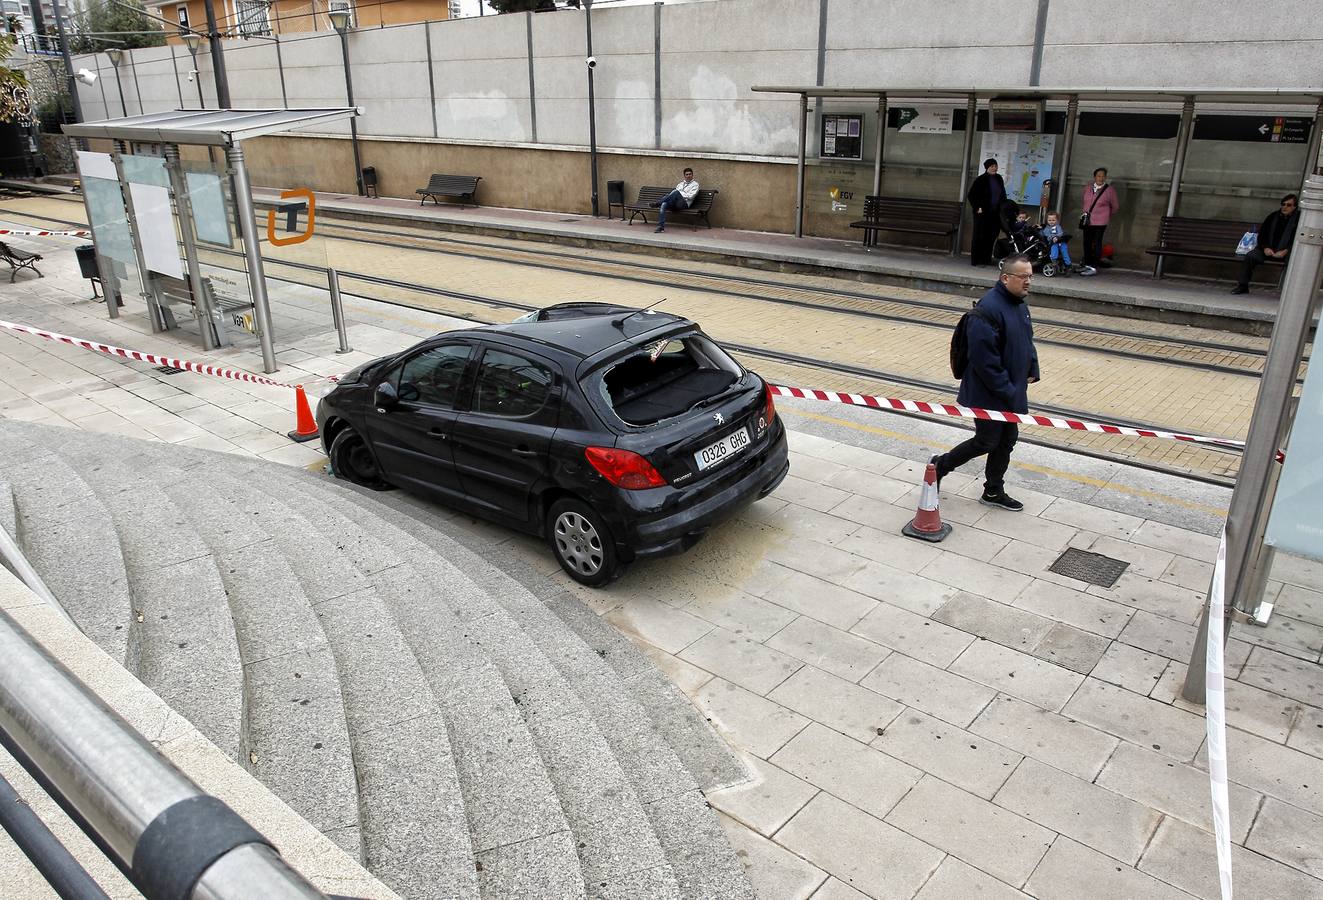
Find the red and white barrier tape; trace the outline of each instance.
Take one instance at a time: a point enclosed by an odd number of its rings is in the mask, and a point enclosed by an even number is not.
[[[91,230],[56,231],[34,230],[22,230],[0,229],[0,235],[11,236],[69,236],[86,237],[91,236]]]
[[[296,386],[243,371],[205,364],[133,350],[65,335],[11,322],[0,321],[0,328],[35,336],[106,354],[148,363],[154,365],[161,365],[201,374],[259,384],[289,388]]]
[[[1219,544],[1209,601],[1205,672],[1206,682],[1205,705],[1207,729],[1207,750],[1214,829],[1222,900],[1232,900],[1232,870],[1225,711],[1223,638],[1226,549],[1226,532],[1224,526]]]
[[[1244,442],[1231,439],[1194,435],[1030,414],[1020,414],[937,403],[774,385],[770,385],[775,395],[868,407],[883,408],[942,416],[979,419],[1020,424],[1029,424],[1055,428],[1140,437],[1149,437],[1244,449]]]

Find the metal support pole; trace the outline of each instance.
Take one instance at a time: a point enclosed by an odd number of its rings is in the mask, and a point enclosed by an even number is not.
[[[1311,135],[1307,148],[1302,179],[1302,183],[1308,180],[1310,176],[1321,171],[1319,157],[1323,142],[1323,100],[1320,100],[1316,113]]]
[[[108,896],[92,879],[68,850],[23,800],[6,779],[0,776],[0,824],[59,897],[77,900],[109,900]]]
[[[1194,109],[1194,97],[1186,97],[1183,106],[1177,140],[1177,147],[1175,155],[1167,205],[1165,215],[1169,217],[1174,216],[1178,207],[1180,188],[1189,143],[1191,138]],[[1165,256],[1157,255],[1154,269],[1154,277],[1159,278],[1163,276]]]
[[[60,0],[52,0],[60,49],[65,69],[65,73],[72,101],[74,117],[76,122],[83,122],[84,118],[78,91],[78,83],[72,65],[63,19],[63,15]],[[78,146],[84,150],[88,149],[86,139],[78,138]]]
[[[124,141],[115,141],[111,156],[122,192],[127,217],[127,221],[135,256],[141,290],[140,296],[148,306],[151,325],[154,334],[167,330],[171,324],[163,308],[148,270],[139,235],[139,229],[134,207],[131,187],[126,177],[122,157],[125,147]],[[107,302],[108,306],[113,302],[108,296]]]
[[[878,127],[875,148],[875,158],[872,189],[872,194],[879,197],[881,192],[883,161],[888,110],[888,103],[886,94],[880,94],[878,100]]]
[[[358,196],[363,196],[364,190],[361,155],[355,116],[350,116],[351,139],[354,161],[357,192]],[[348,107],[355,107],[351,70],[347,38],[347,29],[339,31],[342,50],[342,56],[346,87]]]
[[[1054,208],[1058,215],[1062,216],[1064,207],[1065,197],[1068,191],[1068,185],[1069,167],[1078,127],[1079,107],[1078,95],[1071,95],[1068,101],[1060,173],[1057,179],[1058,186],[1055,199]]]
[[[164,149],[165,166],[175,198],[176,208],[187,268],[187,274],[199,320],[199,330],[204,350],[211,351],[221,344],[217,332],[214,316],[209,297],[203,286],[195,238],[191,201],[184,173],[180,164],[179,146],[175,144],[165,144]]]
[[[963,150],[958,201],[961,206],[962,214],[958,221],[951,252],[952,256],[958,255],[963,242],[965,215],[963,211],[966,204],[966,195],[969,189],[970,180],[969,176],[973,165],[974,139],[977,123],[977,98],[972,94],[968,96],[965,125],[965,137]]]
[[[803,237],[804,206],[805,194],[805,163],[807,132],[807,94],[800,94],[799,133],[797,159],[795,222],[795,237]]]
[[[594,69],[591,64],[588,68],[588,92],[590,143],[591,210],[594,217],[599,217],[598,168],[595,116]],[[589,60],[593,58],[591,15],[592,0],[584,0],[583,5],[586,27],[586,55]]]
[[[1245,611],[1256,582],[1256,563],[1271,502],[1276,450],[1284,443],[1298,370],[1318,303],[1317,294],[1323,269],[1323,175],[1308,178],[1301,193],[1299,229],[1287,263],[1278,313],[1265,363],[1240,469],[1231,500],[1226,527],[1227,553],[1225,598],[1228,617],[1233,609]],[[1202,702],[1205,691],[1206,636],[1209,608],[1206,603],[1182,694],[1190,702]]]
[[[337,271],[333,268],[327,267],[327,275],[333,321],[339,340],[339,348],[338,353],[350,352],[352,348],[349,346]]]
[[[259,239],[256,228],[251,186],[241,145],[235,144],[226,148],[226,155],[232,174],[236,210],[243,242],[248,278],[261,347],[264,371],[269,374],[278,370],[273,345],[273,334],[269,301],[267,293]]]
[[[114,64],[114,68],[118,93],[121,104],[122,113],[123,117],[128,118],[126,103],[122,85],[122,76],[120,64]]]
[[[218,30],[214,7],[213,0],[204,0],[204,4],[210,53],[211,55],[218,103],[218,107],[222,109],[231,109],[231,102],[220,34]]]

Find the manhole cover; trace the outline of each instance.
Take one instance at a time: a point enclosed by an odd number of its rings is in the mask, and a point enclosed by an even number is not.
[[[1111,587],[1128,567],[1128,562],[1073,548],[1069,548],[1049,567],[1049,571],[1074,579],[1105,587]]]
[[[181,373],[185,371],[185,369],[164,365],[157,367],[157,371],[167,375],[172,375]]]

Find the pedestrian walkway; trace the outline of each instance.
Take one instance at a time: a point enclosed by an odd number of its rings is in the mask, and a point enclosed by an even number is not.
[[[946,542],[930,546],[899,537],[916,506],[923,461],[961,438],[948,424],[785,399],[777,407],[790,429],[791,474],[779,489],[679,557],[636,564],[606,590],[587,591],[560,577],[543,544],[492,526],[472,525],[502,558],[525,560],[530,573],[558,578],[593,611],[633,638],[745,757],[754,780],[707,795],[762,897],[873,898],[1216,898],[1218,894],[1201,710],[1179,697],[1230,491],[1043,447],[1018,447],[1006,487],[1027,509],[1015,514],[977,504],[978,471],[955,472],[943,482],[942,516],[956,527]],[[1267,628],[1234,625],[1227,651],[1228,750],[1236,883],[1246,896],[1323,898],[1323,667],[1323,565],[1280,556],[1269,577],[1276,612]],[[291,445],[283,435],[293,426],[291,390],[178,374],[37,339],[0,333],[0,415],[211,448],[318,469],[325,463],[315,445]],[[324,294],[282,292],[273,309],[281,380],[311,382],[460,322],[359,299],[345,305],[353,354],[337,355]],[[113,321],[88,296],[69,250],[49,253],[46,279],[0,284],[0,317],[134,348],[261,371],[255,343],[203,355],[185,331],[153,335],[140,309]],[[1105,588],[1048,569],[1071,547],[1126,563],[1118,581]]]
[[[859,242],[776,233],[673,225],[662,235],[637,220],[632,226],[623,220],[553,212],[497,208],[425,205],[399,198],[366,198],[342,194],[317,194],[317,210],[322,214],[415,224],[431,223],[447,229],[470,230],[575,243],[592,242],[624,249],[710,258],[761,268],[771,266],[818,272],[829,271],[854,280],[861,277],[920,289],[980,295],[986,290],[987,271],[969,266],[968,257],[882,246],[866,248]],[[1036,304],[1091,311],[1124,310],[1130,315],[1147,312],[1173,322],[1209,325],[1240,323],[1238,327],[1266,335],[1276,317],[1277,291],[1265,288],[1243,296],[1230,296],[1228,283],[1179,278],[1155,279],[1146,271],[1111,269],[1095,277],[1035,279]],[[256,189],[253,194],[259,204],[277,201],[278,189]]]

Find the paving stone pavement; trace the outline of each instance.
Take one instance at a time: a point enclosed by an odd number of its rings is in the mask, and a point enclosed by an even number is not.
[[[897,532],[913,513],[917,477],[928,454],[949,445],[958,433],[940,424],[785,401],[778,408],[791,429],[792,479],[679,558],[637,565],[604,591],[572,589],[587,607],[639,643],[750,763],[755,779],[707,795],[763,897],[844,898],[1214,898],[1217,894],[1201,710],[1179,697],[1228,491],[1038,447],[1018,448],[1007,486],[1027,507],[1019,514],[979,506],[976,467],[947,477],[941,501],[955,533],[941,545],[907,542]],[[1232,828],[1237,884],[1249,896],[1323,897],[1318,851],[1323,825],[1323,565],[1279,556],[1268,587],[1278,606],[1269,629],[1234,625],[1227,655]],[[315,467],[324,461],[316,445],[291,445],[282,434],[294,425],[289,390],[178,374],[35,339],[0,333],[0,416],[145,437]],[[113,343],[260,371],[255,339],[205,356],[185,331],[153,335],[132,299],[118,321],[87,300],[70,252],[50,252],[46,278],[0,285],[0,317]],[[352,354],[338,355],[322,298],[312,289],[282,294],[274,306],[281,379],[292,383],[339,371],[459,321],[357,300],[347,305]],[[1087,549],[1128,562],[1126,575],[1106,589],[1046,571],[1064,547]],[[497,531],[511,555],[554,577],[555,566],[541,544]]]

